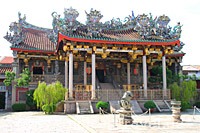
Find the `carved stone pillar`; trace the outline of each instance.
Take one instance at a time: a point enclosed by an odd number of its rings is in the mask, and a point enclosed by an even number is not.
[[[143,58],[143,81],[144,87],[143,85],[144,91],[144,97],[147,98],[147,66],[146,59],[146,55],[144,55]]]
[[[92,99],[95,99],[96,97],[95,91],[96,89],[96,68],[94,67],[96,67],[95,63],[96,65],[95,54],[94,52],[92,55]]]
[[[166,59],[165,54],[162,58],[162,67],[163,73],[162,71],[163,75],[163,97],[166,97],[167,95],[167,91],[166,93],[167,88],[167,84],[166,75]]]
[[[69,57],[69,99],[73,99],[73,54],[74,53],[70,52]]]

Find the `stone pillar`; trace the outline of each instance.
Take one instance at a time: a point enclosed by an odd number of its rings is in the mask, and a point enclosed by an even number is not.
[[[68,86],[69,94],[69,99],[73,99],[73,54],[71,51],[69,54],[69,88]]]
[[[167,92],[165,91],[167,91],[167,87],[166,74],[166,59],[165,54],[162,58],[162,68],[163,72],[162,70],[163,76],[163,97],[166,97],[167,96]]]
[[[69,81],[68,76],[68,61],[65,61],[65,88],[68,88],[68,79]]]
[[[130,84],[130,63],[127,63],[127,84]]]
[[[14,59],[12,65],[13,71],[16,75],[15,74],[15,78],[18,78],[19,74],[19,59],[17,57],[17,52],[14,51],[13,53],[13,57]],[[12,82],[12,99],[11,103],[14,104],[16,103],[16,88],[14,82]]]
[[[86,71],[87,67],[87,63],[88,62],[84,61],[84,85],[87,85],[87,75]]]
[[[57,81],[59,73],[59,65],[57,60],[55,60],[55,81]]]
[[[95,63],[96,65],[95,58],[95,53],[93,53],[92,56],[92,95],[91,99],[95,99],[96,97],[95,93],[96,85],[96,68],[94,67],[96,67]]]
[[[143,84],[144,93],[144,97],[147,98],[147,66],[146,59],[146,55],[143,55],[143,82],[144,86]]]

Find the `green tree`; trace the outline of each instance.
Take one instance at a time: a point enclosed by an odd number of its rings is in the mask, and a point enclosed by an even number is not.
[[[21,73],[19,78],[16,79],[17,85],[18,87],[29,86],[29,83],[31,80],[30,72],[28,68],[25,68],[22,73]]]
[[[28,68],[25,68],[22,73],[21,73],[19,78],[15,78],[15,75],[17,75],[13,72],[6,71],[5,73],[5,77],[6,77],[4,81],[4,83],[6,86],[10,86],[12,83],[12,81],[15,81],[16,82],[16,86],[20,87],[27,86],[25,87],[29,86],[29,83],[31,80],[30,72]]]
[[[154,83],[159,82],[157,83],[161,83],[163,80],[163,75],[162,66],[155,66],[151,69],[150,73],[151,71],[151,77],[148,78],[149,82]],[[167,84],[169,85],[173,83],[174,82],[178,81],[179,78],[178,75],[174,75],[170,69],[166,68],[166,72]]]
[[[6,71],[5,74],[5,80],[3,81],[6,86],[8,86],[12,85],[12,82],[15,78],[15,73],[14,72]]]
[[[176,83],[171,84],[169,87],[172,91],[172,99],[174,99],[180,101],[181,101],[181,106],[182,110],[184,110],[190,108],[192,103],[193,103],[195,99],[197,92],[196,94],[197,90],[196,85],[196,81],[191,81],[193,80],[186,81],[186,80],[182,82],[181,82],[180,86]]]
[[[35,102],[36,100],[37,106],[38,108],[42,109],[45,113],[46,114],[51,114],[55,111],[55,107],[57,103],[63,100],[64,100],[65,96],[66,89],[63,86],[59,81],[56,82],[48,85],[44,82],[40,83],[39,81],[38,87],[35,90],[34,94],[33,94]]]

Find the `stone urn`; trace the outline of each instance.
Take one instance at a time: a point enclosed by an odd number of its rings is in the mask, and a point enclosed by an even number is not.
[[[181,117],[181,106],[180,108],[181,104],[181,101],[177,101],[173,100],[171,102],[172,108],[171,106],[172,111],[172,115],[174,122],[181,122],[182,121],[180,117]]]

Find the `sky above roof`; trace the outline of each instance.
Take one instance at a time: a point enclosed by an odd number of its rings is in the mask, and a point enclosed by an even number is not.
[[[55,11],[63,17],[64,8],[69,8],[71,7],[75,9],[79,12],[79,17],[76,19],[83,23],[86,21],[86,16],[85,11],[89,12],[91,8],[101,11],[101,12],[104,17],[100,20],[103,22],[111,20],[113,18],[119,18],[122,20],[129,15],[131,15],[131,12],[134,11],[135,16],[145,13],[146,14],[152,13],[153,17],[159,16],[164,14],[168,16],[171,20],[169,24],[171,27],[175,26],[177,22],[180,22],[182,26],[182,34],[180,40],[186,44],[182,50],[186,54],[183,59],[183,65],[200,65],[200,51],[199,36],[200,28],[199,24],[200,20],[200,0],[168,0],[164,1],[158,0],[112,0],[48,0],[7,0],[0,3],[0,19],[1,17],[0,26],[0,56],[12,56],[12,52],[9,48],[11,44],[2,37],[5,36],[7,31],[9,31],[9,26],[11,22],[18,21],[18,12],[21,12],[22,16],[26,15],[26,21],[34,25],[41,27],[48,28],[52,28],[52,18],[51,13]]]

